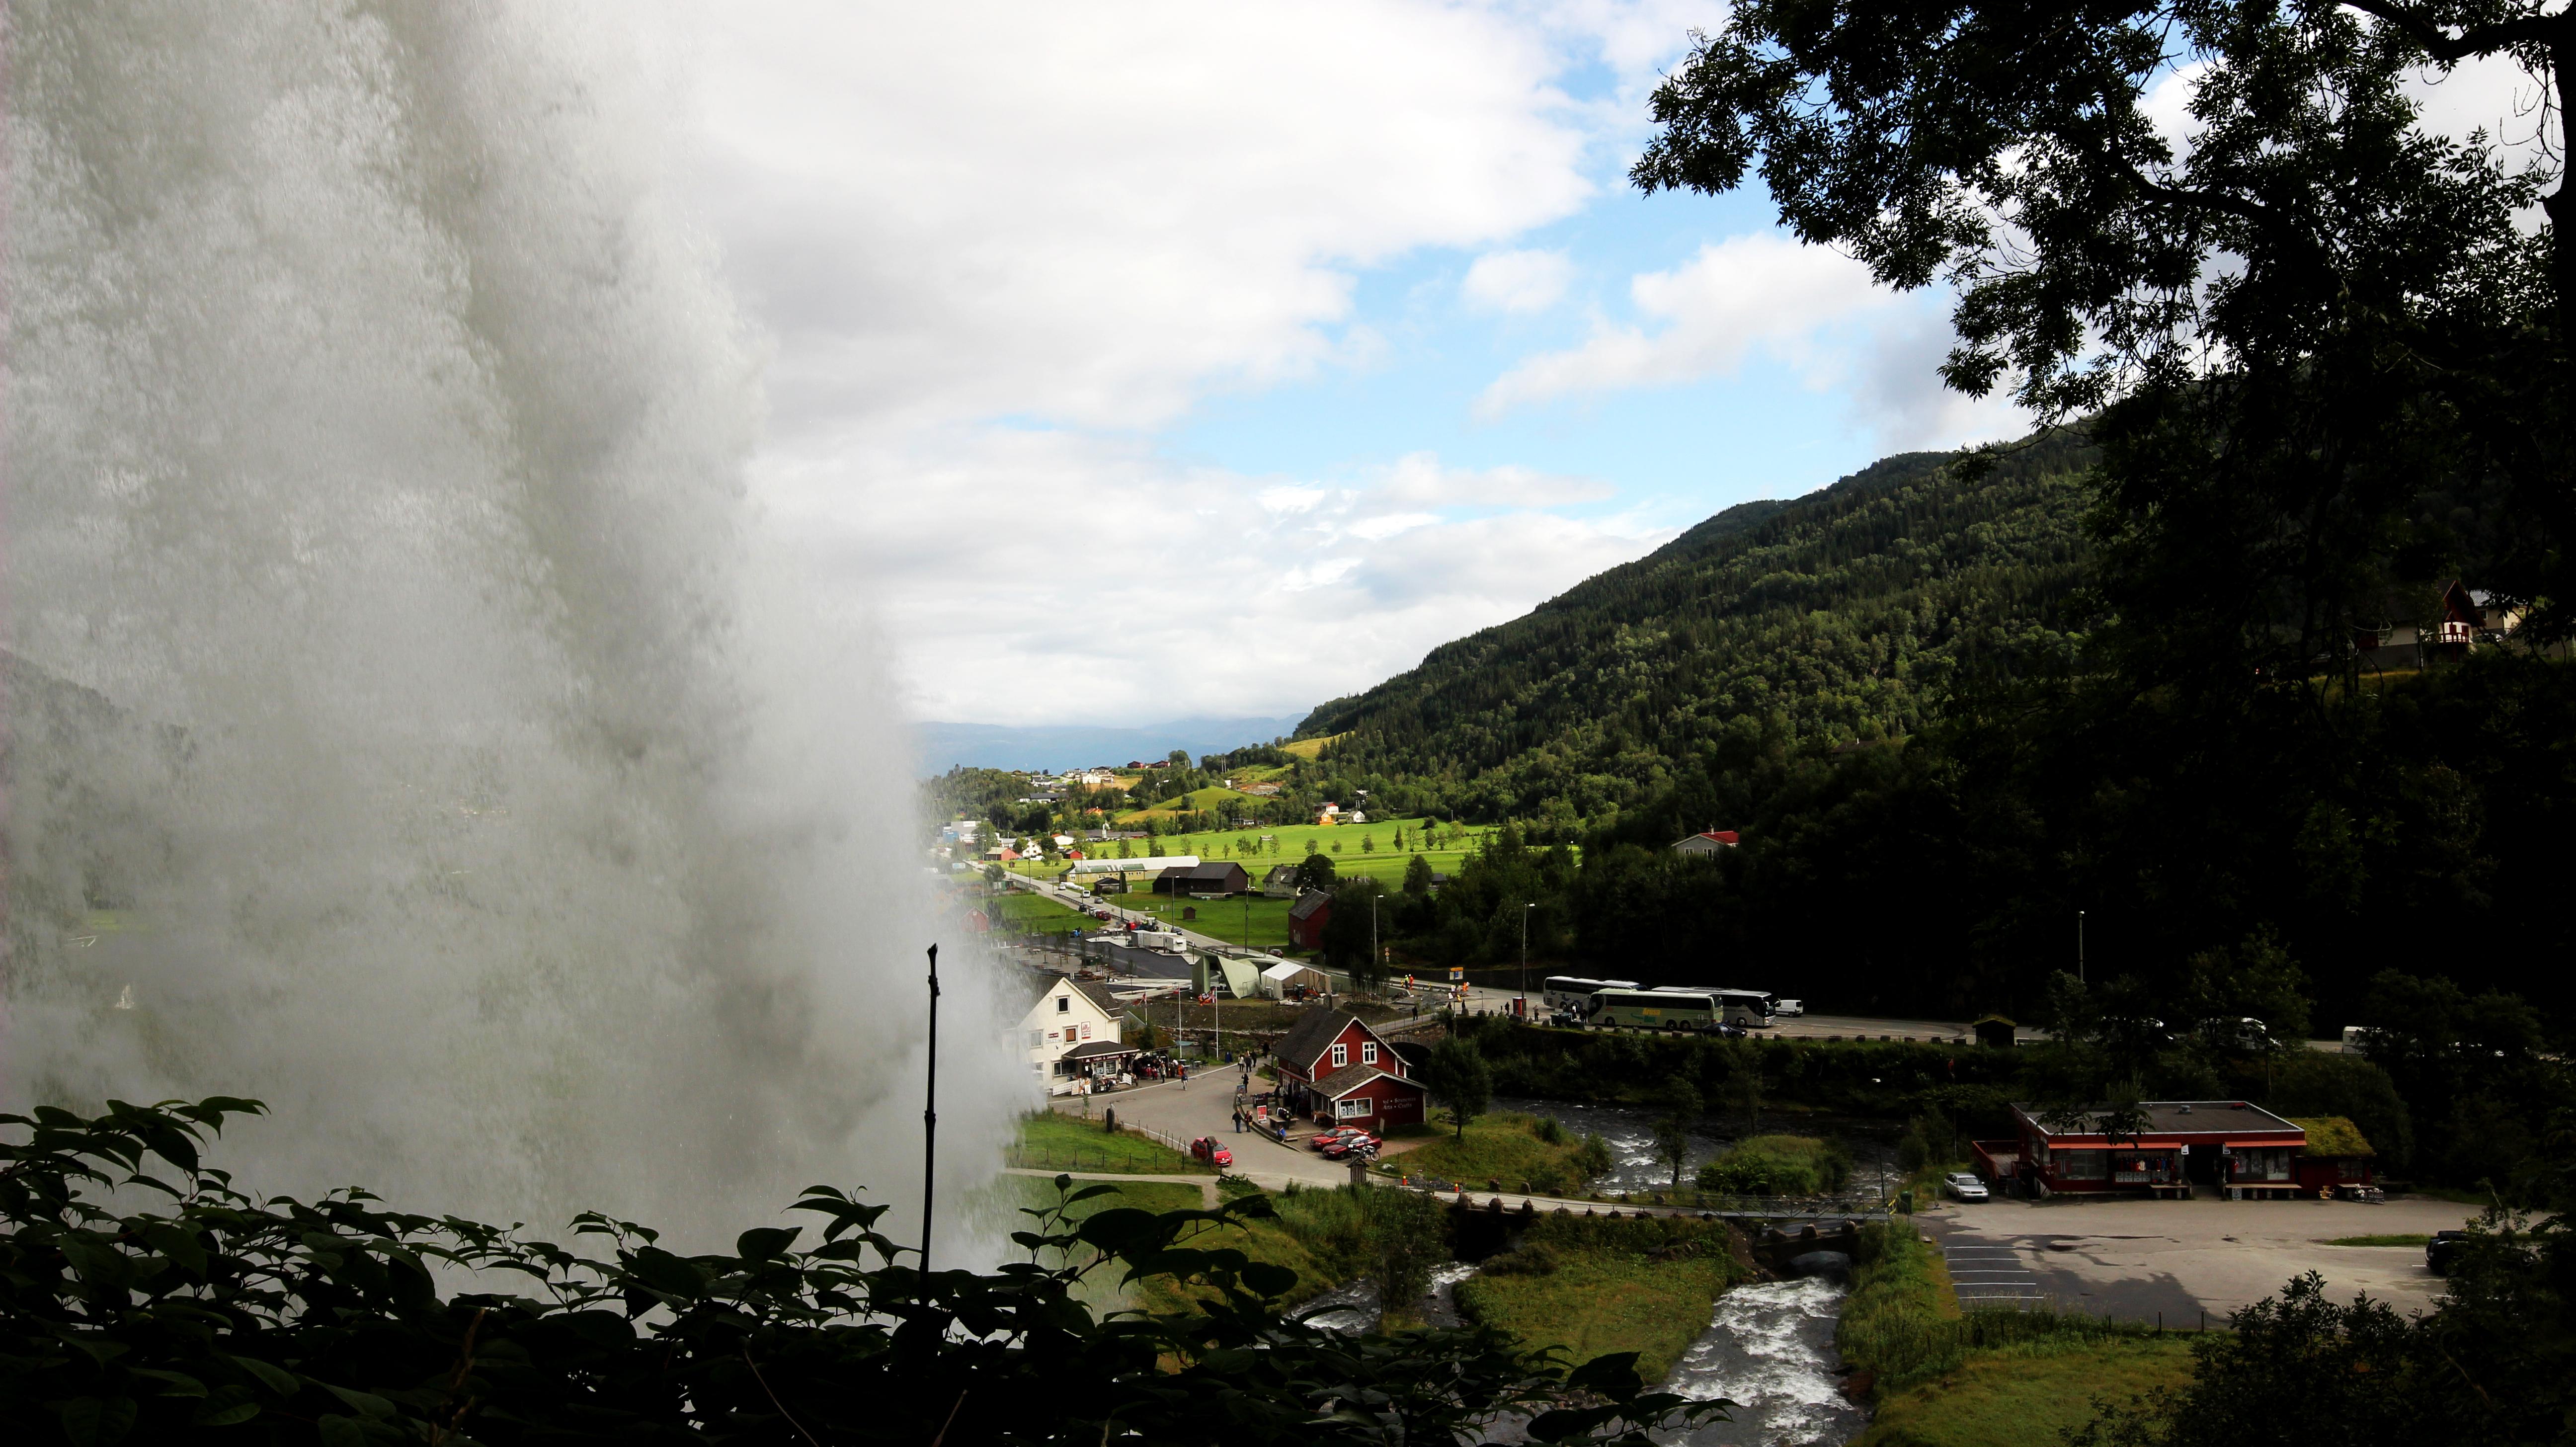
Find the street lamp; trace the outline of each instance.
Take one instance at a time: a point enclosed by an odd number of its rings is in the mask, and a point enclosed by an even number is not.
[[[1525,903],[1521,923],[1520,993],[1517,1006],[1520,1017],[1525,1024],[1529,1019],[1526,1006],[1527,940],[1528,920],[1536,904]]]

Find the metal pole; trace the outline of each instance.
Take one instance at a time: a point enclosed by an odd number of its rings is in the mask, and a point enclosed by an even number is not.
[[[1535,907],[1534,903],[1525,902],[1521,923],[1521,949],[1519,999],[1516,1005],[1521,1019],[1525,1024],[1529,1017],[1526,1001],[1527,949],[1527,926],[1530,913]]]
[[[2085,944],[2084,935],[2085,911],[2079,909],[2078,914],[2079,974],[2079,984],[2084,983],[2086,978],[2085,969]]]
[[[922,1272],[922,1298],[926,1302],[929,1296],[935,1165],[936,1022],[940,988],[936,972],[938,946],[934,944],[928,948],[929,976],[928,1083],[924,1116],[925,1126],[925,1167],[923,1209]]]

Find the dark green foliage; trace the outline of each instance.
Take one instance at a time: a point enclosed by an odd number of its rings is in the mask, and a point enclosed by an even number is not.
[[[1330,857],[1320,852],[1311,852],[1298,865],[1295,878],[1296,887],[1301,890],[1331,890],[1336,880],[1336,867]]]
[[[220,1099],[144,1108],[117,1103],[95,1120],[50,1108],[0,1119],[0,1247],[0,1428],[11,1443],[230,1442],[351,1447],[366,1443],[814,1443],[1454,1441],[1495,1411],[1536,1412],[1536,1438],[1644,1441],[1642,1426],[1707,1410],[1643,1391],[1629,1362],[1612,1357],[1573,1371],[1479,1329],[1346,1339],[1293,1324],[1274,1309],[1292,1274],[1192,1240],[1215,1227],[1268,1213],[1266,1197],[1242,1197],[1219,1211],[1102,1210],[1073,1225],[1069,1207],[1108,1188],[1071,1189],[1014,1237],[1031,1259],[989,1275],[899,1266],[903,1249],[873,1228],[885,1209],[817,1185],[793,1206],[813,1222],[745,1231],[729,1252],[677,1255],[643,1227],[591,1215],[574,1224],[606,1253],[595,1257],[470,1221],[396,1212],[354,1189],[313,1202],[250,1199],[198,1158],[205,1136],[256,1103]],[[1212,1299],[1201,1311],[1095,1320],[1073,1293],[1083,1275],[1103,1268],[1200,1284]],[[487,1289],[450,1292],[454,1272]]]
[[[1656,1158],[1671,1168],[1673,1186],[1677,1190],[1690,1149],[1693,1134],[1704,1108],[1701,1093],[1689,1077],[1675,1075],[1667,1078],[1659,1093],[1660,1114],[1653,1128],[1653,1142]]]
[[[1323,958],[1330,967],[1349,970],[1362,989],[1372,990],[1382,984],[1387,974],[1379,939],[1391,938],[1395,919],[1394,898],[1383,895],[1383,886],[1371,877],[1355,876],[1328,886],[1334,900],[1321,937]]]
[[[2036,445],[1973,486],[1952,475],[1940,453],[1895,456],[1797,502],[1749,504],[1718,515],[1646,558],[1594,577],[1522,618],[1434,650],[1419,667],[1362,695],[1325,704],[1299,728],[1302,735],[1352,733],[1325,751],[1334,767],[1405,808],[1433,806],[1477,818],[1575,821],[1638,806],[1718,747],[1761,750],[1900,737],[1921,725],[1929,700],[1975,672],[2058,668],[2071,654],[2067,606],[2085,551],[2078,532],[2085,448],[2063,438]],[[1657,813],[1658,842],[1735,820],[1687,814],[1678,800]]]
[[[1465,1125],[1488,1108],[1493,1094],[1493,1073],[1474,1040],[1453,1035],[1437,1042],[1419,1075],[1431,1098],[1448,1112],[1455,1126],[1457,1138],[1463,1140]]]

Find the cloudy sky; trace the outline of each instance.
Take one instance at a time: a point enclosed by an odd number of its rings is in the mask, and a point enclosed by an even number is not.
[[[1411,667],[1430,646],[1509,617],[1735,502],[1809,492],[1885,453],[2011,434],[2016,417],[1942,393],[1931,370],[1947,344],[1946,298],[1877,291],[1852,261],[1787,239],[1762,197],[1641,197],[1623,175],[1647,137],[1645,95],[1723,7],[1700,0],[1598,0],[874,5],[739,0],[709,10],[692,56],[706,212],[748,313],[767,334],[772,419],[753,484],[838,594],[879,621],[916,717],[1028,724],[1291,713]]]

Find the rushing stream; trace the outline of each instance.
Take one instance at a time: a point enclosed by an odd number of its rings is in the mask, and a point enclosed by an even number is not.
[[[1671,1168],[1653,1155],[1653,1127],[1658,1113],[1649,1107],[1497,1097],[1492,1110],[1553,1118],[1577,1134],[1599,1133],[1610,1150],[1614,1163],[1610,1172],[1593,1184],[1604,1192],[1652,1190],[1671,1184]],[[1840,1134],[1852,1158],[1855,1181],[1896,1173],[1892,1143],[1871,1136],[1820,1128],[1817,1122],[1773,1117],[1760,1121],[1762,1131],[1793,1134]],[[1719,1132],[1720,1118],[1708,1116],[1692,1134],[1690,1154],[1682,1174],[1686,1183],[1700,1166],[1732,1146],[1739,1135]]]
[[[1680,1360],[1664,1385],[1674,1393],[1697,1399],[1724,1397],[1738,1404],[1728,1422],[1708,1424],[1664,1438],[1676,1444],[1740,1444],[1744,1447],[1806,1446],[1846,1443],[1867,1424],[1867,1411],[1842,1394],[1834,1336],[1843,1289],[1819,1278],[1740,1286],[1717,1299],[1710,1327]]]

